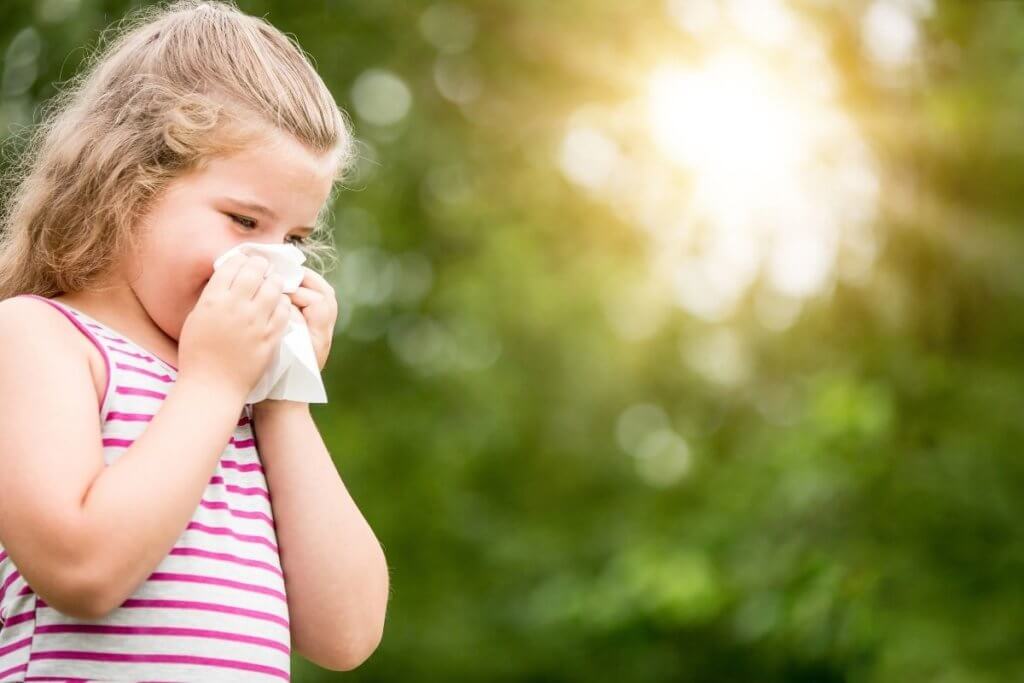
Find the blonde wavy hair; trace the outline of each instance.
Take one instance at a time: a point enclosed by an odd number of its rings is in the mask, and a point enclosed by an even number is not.
[[[270,129],[289,133],[313,152],[336,155],[338,172],[325,208],[330,206],[356,149],[349,121],[299,45],[263,18],[246,15],[230,0],[177,0],[140,8],[100,34],[99,45],[80,72],[44,106],[42,121],[32,128],[24,149],[16,156],[6,179],[0,226],[0,299],[25,292],[48,296],[100,287],[120,259],[138,246],[140,221],[156,198],[176,178],[203,167],[213,157],[238,151],[264,139]],[[312,267],[322,267],[324,255],[334,256],[331,232],[322,213],[308,242],[302,246]]]

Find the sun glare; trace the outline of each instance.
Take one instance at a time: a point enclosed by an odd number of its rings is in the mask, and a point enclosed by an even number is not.
[[[742,53],[722,53],[691,69],[667,65],[656,70],[649,80],[647,97],[650,134],[664,155],[688,174],[692,188],[687,209],[693,222],[706,226],[697,258],[675,263],[674,274],[679,302],[693,312],[709,317],[723,315],[759,271],[779,294],[803,299],[822,290],[831,278],[845,230],[857,230],[848,224],[874,202],[875,184],[866,149],[847,116],[820,91],[806,87]]]
[[[836,278],[863,279],[878,249],[873,228],[879,193],[877,170],[869,146],[838,98],[840,78],[829,59],[820,35],[781,1],[772,5],[786,28],[788,40],[760,46],[742,36],[743,21],[732,37],[720,27],[729,13],[715,12],[713,37],[699,57],[673,58],[652,67],[639,83],[637,99],[614,107],[584,106],[570,119],[559,159],[566,176],[601,200],[609,202],[618,215],[637,224],[651,237],[651,276],[664,283],[670,301],[692,314],[710,321],[725,321],[749,292],[764,311],[792,310],[804,301],[827,290]],[[765,326],[775,330],[796,317],[766,314]],[[643,330],[619,329],[625,337],[636,338],[653,332],[647,324]],[[612,295],[616,312],[631,308],[621,295]],[[617,315],[619,321],[636,319]]]
[[[769,184],[777,169],[797,167],[808,148],[805,132],[809,123],[778,79],[749,60],[735,55],[721,55],[702,68],[689,70],[679,67],[661,67],[649,79],[649,123],[656,141],[672,160],[698,173],[704,185],[743,183],[750,191]]]

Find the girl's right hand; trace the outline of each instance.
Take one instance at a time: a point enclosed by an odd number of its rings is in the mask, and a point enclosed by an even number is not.
[[[243,399],[257,382],[272,361],[289,320],[291,300],[283,291],[283,280],[276,272],[266,276],[271,262],[259,255],[250,256],[243,251],[229,259],[213,273],[183,325],[178,342],[179,379],[194,378],[223,386]]]

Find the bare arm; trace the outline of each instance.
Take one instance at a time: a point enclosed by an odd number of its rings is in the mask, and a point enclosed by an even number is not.
[[[289,401],[267,400],[254,404],[253,425],[271,493],[286,582],[294,648],[304,656],[323,667],[335,670],[352,670],[370,656],[382,639],[389,588],[388,568],[380,544],[343,483],[312,418],[308,404]]]

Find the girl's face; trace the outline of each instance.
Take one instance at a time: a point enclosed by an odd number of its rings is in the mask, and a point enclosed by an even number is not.
[[[336,168],[332,155],[316,156],[288,134],[274,131],[268,144],[257,145],[237,154],[211,159],[205,168],[174,180],[143,220],[144,233],[138,252],[129,259],[121,273],[151,319],[170,337],[177,340],[184,322],[213,272],[213,260],[234,245],[248,241],[275,244],[293,242],[308,236],[331,190]]]

